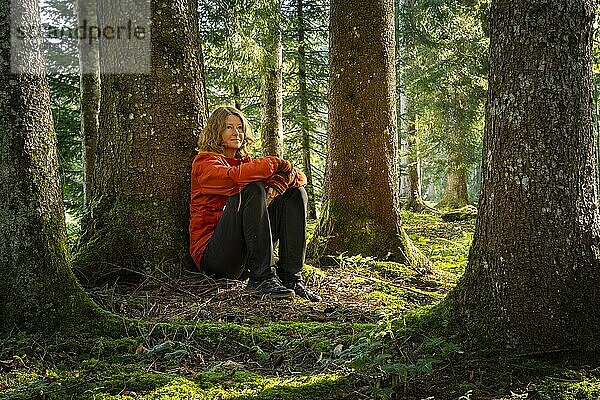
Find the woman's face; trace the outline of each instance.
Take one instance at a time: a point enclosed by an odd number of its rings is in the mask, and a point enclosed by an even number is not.
[[[229,157],[234,157],[237,150],[242,147],[242,142],[244,138],[243,127],[241,119],[235,115],[229,115],[226,119],[226,127],[222,134],[222,138],[224,145],[225,155]]]

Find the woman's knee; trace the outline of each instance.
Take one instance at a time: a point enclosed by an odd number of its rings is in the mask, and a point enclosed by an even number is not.
[[[242,191],[243,192],[249,194],[253,194],[257,195],[266,196],[266,191],[263,183],[259,181],[255,181],[247,184]]]
[[[298,187],[296,188],[291,188],[287,189],[285,194],[287,195],[288,199],[296,199],[301,202],[306,206],[308,202],[308,198],[307,193],[304,187]]]
[[[251,182],[244,187],[240,194],[241,198],[239,201],[252,207],[256,206],[261,207],[266,206],[266,191],[262,182]]]

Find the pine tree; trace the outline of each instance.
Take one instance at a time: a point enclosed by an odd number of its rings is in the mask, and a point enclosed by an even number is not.
[[[592,0],[497,1],[492,4],[490,33],[491,37],[489,86],[483,156],[483,183],[477,226],[466,272],[452,296],[456,321],[470,333],[497,345],[515,348],[521,351],[598,350],[600,266],[598,252],[600,227],[596,202],[593,121],[592,43],[595,6]]]
[[[0,172],[0,263],[0,330],[9,330],[16,326],[20,329],[51,331],[86,320],[96,314],[96,309],[76,281],[69,267],[66,245],[65,222],[60,185],[55,134],[53,130],[48,85],[39,38],[40,24],[38,1],[28,0],[20,2],[20,8],[11,8],[11,1],[1,0],[0,5],[0,37],[11,38],[10,24],[23,27],[35,35],[16,42],[4,41],[0,47]]]
[[[341,253],[371,255],[384,259],[390,259],[412,265],[423,263],[422,257],[414,247],[403,230],[399,210],[397,150],[398,144],[396,110],[394,18],[393,2],[389,0],[371,2],[332,0],[331,6],[329,125],[328,156],[324,198],[324,208],[311,249],[313,255],[320,253],[316,243],[324,243],[323,254]]]
[[[85,278],[93,281],[110,277],[132,278],[159,268],[170,274],[179,274],[182,269],[191,265],[188,242],[190,169],[197,137],[204,123],[206,115],[198,33],[196,4],[191,1],[182,0],[166,3],[152,0],[150,17],[152,23],[151,48],[133,47],[136,56],[130,61],[139,63],[140,73],[146,67],[150,67],[147,74],[134,74],[121,68],[131,68],[131,64],[125,64],[114,48],[101,45],[101,91],[100,126],[91,207],[84,222],[83,244],[75,260],[77,268]],[[121,4],[112,0],[99,1],[101,11],[100,20],[102,26],[113,24],[122,18]],[[148,22],[139,17],[132,22],[149,30]],[[147,55],[149,66],[142,63]]]

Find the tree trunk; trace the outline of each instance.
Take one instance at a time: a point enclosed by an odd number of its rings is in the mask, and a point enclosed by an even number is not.
[[[205,116],[198,36],[196,2],[184,0],[168,2],[154,0],[150,3],[152,30],[149,74],[136,74],[110,73],[111,62],[117,62],[115,67],[123,67],[119,59],[115,60],[111,48],[102,47],[102,96],[100,112],[100,127],[93,195],[94,203],[86,223],[85,241],[76,258],[76,264],[86,278],[94,281],[110,277],[137,278],[139,273],[150,272],[158,268],[170,274],[178,274],[183,267],[192,266],[188,248],[190,168],[197,136],[205,121]],[[121,20],[118,8],[122,5],[102,0],[105,25]],[[144,56],[143,51],[134,61]],[[141,24],[149,21],[134,21]]]
[[[234,94],[234,104],[237,109],[241,111],[242,111],[241,95],[240,88],[238,84],[234,84],[233,88]]]
[[[407,155],[401,161],[405,168],[406,172],[406,176],[402,177],[403,183],[400,185],[404,195],[407,199],[406,204],[406,208],[413,211],[420,212],[430,208],[424,201],[422,197],[421,180],[421,161],[418,148],[419,144],[418,133],[416,127],[416,116],[414,103],[414,99],[405,90],[406,83],[402,82],[402,89],[400,94],[401,104],[401,113],[402,128],[405,133],[405,146],[403,153]],[[403,23],[403,14],[411,10],[414,6],[414,0],[399,0],[397,3],[397,34],[399,37],[397,40],[398,53],[406,60],[410,60],[411,57],[415,57],[415,49],[414,45],[410,39],[410,32],[416,29],[411,20],[409,24]],[[403,80],[405,74],[401,74]]]
[[[593,137],[592,43],[595,5],[591,0],[511,1],[494,1],[491,12],[491,62],[483,156],[483,183],[478,222],[466,272],[452,296],[456,321],[468,331],[479,338],[491,340],[493,345],[506,346],[522,351],[598,350],[600,340],[600,272],[598,260],[599,226],[595,191]]]
[[[447,181],[446,189],[442,198],[435,207],[439,209],[444,208],[460,208],[469,204],[469,199],[467,185],[467,172],[465,164],[465,151],[464,136],[459,127],[454,127],[450,132],[449,144],[447,148],[448,154]]]
[[[422,197],[421,164],[421,160],[419,152],[419,139],[415,121],[416,115],[410,109],[407,113],[407,127],[409,163],[408,162],[409,195],[406,208],[417,212],[421,212],[432,208],[426,204]]]
[[[98,40],[79,40],[80,80],[81,129],[83,141],[83,162],[84,180],[83,184],[84,208],[87,208],[91,195],[93,184],[93,178],[99,126],[100,88],[100,73]],[[98,26],[97,9],[97,2],[93,0],[80,0],[76,1],[78,26]]]
[[[283,122],[282,117],[283,99],[282,76],[282,38],[280,26],[280,2],[276,0],[272,0],[272,14],[269,19],[270,22],[266,40],[267,44],[267,51],[264,57],[263,97],[262,102],[262,122],[261,137],[263,154],[279,157],[283,157]]]
[[[328,152],[324,193],[324,206],[317,233],[311,245],[311,255],[343,253],[358,254],[403,262],[410,265],[422,263],[423,258],[412,244],[402,227],[399,210],[398,145],[396,110],[394,17],[393,0],[366,2],[359,0],[331,0],[329,123]],[[319,253],[318,241],[325,245]]]
[[[405,26],[401,16],[404,11],[406,0],[397,0],[395,3],[395,21],[396,53],[397,57],[396,64],[396,74],[398,78],[397,91],[398,100],[397,103],[397,117],[398,121],[397,125],[400,133],[399,138],[400,156],[400,196],[406,198],[410,201],[409,153],[409,142],[407,138],[408,128],[407,114],[408,106],[408,97],[404,80],[402,66],[402,60],[407,57],[407,51],[408,45],[405,34]]]
[[[303,170],[307,178],[306,188],[308,199],[308,206],[307,215],[309,219],[317,219],[316,208],[316,201],[312,173],[311,150],[311,143],[308,104],[309,104],[309,95],[307,87],[307,78],[306,39],[306,23],[304,15],[304,0],[297,0],[298,36],[298,48],[297,59],[298,65],[299,105],[301,122],[300,127],[302,144],[303,162]]]
[[[25,0],[11,10],[11,1],[0,0],[0,37],[10,38],[10,25],[27,27],[34,36],[12,42],[12,49],[17,51],[11,54],[11,46],[5,45],[0,47],[0,264],[0,331],[12,330],[16,325],[20,330],[52,331],[70,324],[81,323],[82,318],[89,319],[95,309],[75,279],[68,266],[64,212],[61,193],[55,135],[52,124],[49,93],[39,37],[40,25],[38,1]]]

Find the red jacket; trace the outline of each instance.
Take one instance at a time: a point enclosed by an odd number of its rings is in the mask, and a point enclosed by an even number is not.
[[[269,156],[253,160],[248,157],[237,159],[228,158],[221,154],[209,152],[200,152],[194,159],[192,166],[191,181],[190,222],[189,228],[190,234],[190,254],[199,268],[202,254],[208,243],[223,212],[223,208],[230,197],[240,192],[246,184],[256,181],[265,181],[273,175],[277,169],[278,163],[275,157]],[[298,187],[306,184],[306,176],[299,170],[296,179],[289,187]]]

